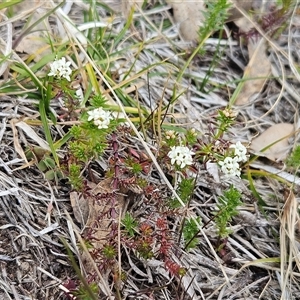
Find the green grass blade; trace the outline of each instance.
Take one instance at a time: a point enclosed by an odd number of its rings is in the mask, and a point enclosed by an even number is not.
[[[83,275],[82,274],[78,265],[77,264],[72,252],[68,244],[64,238],[61,238],[62,243],[63,243],[65,248],[67,251],[68,256],[75,271],[80,281],[81,282],[90,298],[88,299],[93,300],[97,300],[96,296],[92,290],[90,286]],[[85,299],[87,299],[86,297]]]
[[[4,1],[4,3],[0,3],[0,10],[13,6],[23,1],[24,0],[10,0],[8,1]]]
[[[100,95],[101,93],[98,82],[92,67],[91,64],[88,63],[86,66],[86,69],[88,73],[90,82],[94,89],[96,94]]]
[[[258,204],[262,211],[263,211],[263,206],[267,206],[266,202],[262,199],[260,195],[257,191],[255,187],[254,180],[253,182],[252,174],[250,169],[248,169],[247,172],[247,178],[249,182],[249,187],[252,193],[257,200],[258,202]]]
[[[59,166],[59,159],[57,154],[56,151],[51,134],[50,127],[48,123],[47,115],[46,111],[45,102],[44,96],[43,96],[39,103],[39,110],[45,134],[45,136],[51,150],[55,163]]]

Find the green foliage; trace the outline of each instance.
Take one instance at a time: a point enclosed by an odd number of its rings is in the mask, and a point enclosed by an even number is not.
[[[85,162],[89,161],[89,160],[102,154],[107,145],[106,141],[106,137],[109,131],[105,129],[100,130],[90,123],[84,123],[78,126],[73,126],[70,131],[74,138],[69,144],[71,153],[79,160]]]
[[[196,217],[198,218],[194,218],[186,219],[184,223],[183,230],[183,235],[185,243],[185,248],[188,250],[196,247],[199,242],[198,238],[196,238],[196,236],[199,231],[197,223],[201,224],[201,220],[200,217]]]
[[[187,204],[190,199],[190,198],[193,193],[194,189],[195,179],[193,178],[183,178],[179,184],[178,186],[177,193],[178,195],[185,204]],[[174,208],[180,207],[182,206],[177,199],[172,199],[170,205]]]
[[[203,55],[205,52],[204,47],[205,41],[209,38],[211,34],[222,29],[225,22],[228,16],[228,9],[230,8],[230,4],[225,0],[206,0],[205,4],[207,8],[203,13],[204,17],[203,24],[199,29],[198,36],[199,34],[199,43],[197,47],[186,61],[184,65],[181,69],[177,77],[177,82],[180,82],[185,71],[191,64],[194,57],[198,54]]]
[[[82,190],[83,186],[83,181],[81,175],[81,166],[76,164],[70,164],[69,169],[69,173],[68,178],[70,183],[74,189],[78,191]]]
[[[70,132],[74,139],[77,139],[75,140],[79,139],[82,133],[82,130],[80,126],[73,125],[71,129],[70,128]]]
[[[200,27],[199,32],[199,39],[201,42],[206,39],[214,32],[222,29],[225,22],[228,17],[228,10],[230,7],[230,3],[226,0],[206,0],[205,3],[207,8],[204,12],[203,10],[204,19],[203,26]]]
[[[82,114],[81,122],[82,121],[80,125],[74,125],[70,130],[70,132],[73,137],[72,141],[69,143],[70,151],[74,157],[78,160],[82,162],[87,162],[95,157],[97,157],[102,154],[104,150],[107,146],[107,140],[106,140],[108,133],[115,129],[117,125],[117,121],[113,120],[109,123],[109,127],[100,129],[91,121],[88,120],[88,115],[86,112]],[[105,107],[105,98],[100,94],[94,96],[89,102],[96,108]]]
[[[92,243],[87,239],[83,239],[84,244],[85,248],[82,247],[83,246],[79,243],[77,244],[78,248],[82,251],[84,251],[84,250],[86,247],[86,249],[90,250],[94,249],[94,247]]]
[[[64,177],[62,172],[58,166],[56,164],[53,158],[50,157],[50,152],[42,148],[38,147],[33,147],[31,148],[26,149],[25,154],[27,159],[29,160],[34,159],[39,170],[44,173],[46,179],[52,181],[50,180],[55,180],[57,183],[59,179]]]
[[[286,162],[287,166],[292,167],[294,169],[299,169],[300,167],[300,145],[297,145],[296,147],[289,157],[288,157]]]
[[[51,181],[54,180],[58,185],[58,180],[64,177],[62,172],[58,169],[57,168],[55,169],[51,169],[45,172],[45,177],[46,179]]]
[[[232,218],[238,214],[237,206],[241,204],[241,195],[239,191],[231,185],[230,188],[225,191],[224,192],[223,196],[218,197],[219,201],[219,202],[217,206],[218,207],[218,211],[216,213],[216,218],[215,218],[218,229],[219,236],[222,238],[226,238],[230,233],[230,230],[226,228],[228,224],[232,219]]]
[[[131,167],[132,168],[132,172],[135,174],[137,174],[141,172],[142,170],[142,166],[138,163],[133,163]]]
[[[192,128],[192,129],[187,130],[185,137],[186,138],[186,142],[189,144],[194,144],[196,142],[197,138],[197,134],[196,130]]]
[[[41,99],[39,102],[39,111],[45,134],[45,136],[50,148],[56,164],[59,166],[59,160],[53,141],[50,129],[49,121],[48,120],[48,116],[49,116],[54,124],[55,124],[56,120],[54,115],[51,111],[50,109],[51,89],[51,84],[46,84],[46,93],[43,88],[44,87],[40,87],[40,91],[42,95]]]
[[[74,296],[81,300],[91,300],[96,299],[99,293],[99,289],[97,283],[93,282],[89,284],[89,288],[90,290],[88,293],[85,286],[84,285],[80,285],[78,289],[74,291],[72,291],[73,296]],[[92,292],[94,296],[95,297],[91,297],[90,293]]]
[[[277,4],[281,6],[282,6],[282,10],[284,13],[290,10],[291,10],[292,7],[295,2],[294,0],[278,0],[278,3]]]
[[[135,234],[136,228],[137,230],[138,223],[132,216],[129,212],[126,212],[125,216],[122,220],[122,224],[124,225],[126,231],[128,232],[129,236],[133,237]]]
[[[215,139],[217,139],[221,137],[223,133],[227,131],[229,128],[229,127],[233,125],[236,115],[236,114],[232,109],[227,107],[223,110],[219,110],[218,113],[217,119],[218,123],[218,131],[215,136]]]
[[[107,101],[103,95],[99,94],[98,95],[94,95],[89,101],[92,107],[93,106],[95,108],[103,107],[104,108]]]
[[[99,76],[93,72],[91,65],[87,64],[85,68],[76,71],[71,78],[76,78],[76,72],[82,72],[87,71],[90,93],[98,93],[90,99],[86,90],[83,103],[79,101],[73,88],[67,80],[47,77],[42,85],[32,77],[32,81],[40,88],[40,96],[39,110],[46,137],[51,149],[52,156],[43,154],[38,161],[38,166],[48,179],[56,179],[63,175],[58,168],[57,143],[53,142],[50,129],[56,118],[49,103],[55,97],[61,94],[64,101],[64,108],[68,113],[69,120],[75,121],[80,125],[74,125],[70,130],[69,135],[72,139],[67,144],[68,152],[66,156],[68,160],[66,172],[73,189],[82,191],[84,187],[83,179],[81,173],[84,166],[103,153],[107,146],[107,135],[116,129],[118,121],[112,120],[107,129],[100,129],[89,118],[87,111],[94,108],[111,109],[104,96],[100,92]],[[149,194],[143,204],[151,213],[165,215],[160,220],[165,220],[162,227],[152,227],[146,224],[142,225],[127,211],[122,221],[123,228],[121,243],[128,239],[142,258],[149,259],[153,257],[167,261],[169,254],[176,246],[169,224],[170,219],[174,220],[174,216],[184,219],[182,233],[186,249],[195,248],[199,242],[197,235],[199,230],[198,225],[201,221],[200,217],[186,219],[185,216],[178,216],[178,211],[164,207],[164,191],[157,185],[152,192],[149,177],[138,176],[145,168],[144,161],[137,156],[128,156],[124,164],[124,174],[134,174],[134,183],[140,187],[149,188]],[[126,37],[127,31],[132,22],[133,10],[123,30],[114,37],[114,31],[109,29],[111,35],[110,39],[105,40],[108,36],[107,29],[89,29],[87,34],[88,40],[92,42],[87,47],[87,51],[90,57],[99,69],[105,71],[105,77],[115,90],[123,104],[138,107],[137,111],[142,125],[144,116],[150,115],[146,109],[140,108],[128,94],[124,93],[125,84],[119,88],[111,74],[110,64],[121,57],[121,52],[113,52]],[[194,129],[185,129],[181,123],[176,127],[173,121],[168,124],[163,123],[169,119],[168,106],[153,113],[153,122],[144,123],[145,133],[154,127],[170,129],[161,133],[157,130],[159,136],[165,143],[162,150],[158,148],[162,155],[166,155],[164,148],[181,145],[188,146],[192,149],[197,149],[207,146],[207,152],[211,154],[214,144],[233,123],[234,117],[230,110],[219,111],[215,133],[210,135],[214,141],[210,143],[197,145],[197,134]],[[193,58],[201,51],[206,40],[215,31],[222,30],[230,6],[227,0],[206,0],[207,9],[204,13],[205,21],[199,32],[200,44],[180,71],[179,80],[190,65]],[[226,236],[230,233],[226,226],[237,213],[237,207],[240,203],[240,194],[235,188],[230,187],[219,200],[216,221],[221,238]],[[79,299],[89,300],[98,298],[99,290],[96,283],[91,283],[82,276],[69,248],[66,246],[67,251],[81,284],[73,294]],[[181,177],[176,191],[183,203],[188,205],[194,192],[195,184],[195,178],[185,178],[189,174],[184,170],[175,174]],[[110,227],[112,239],[100,249],[95,249],[95,263],[99,253],[101,257],[101,263],[106,260],[115,260],[117,256],[117,239],[113,240],[117,228]],[[155,65],[145,67],[140,74],[133,74],[138,57],[137,53],[136,59],[123,78],[127,85],[132,85],[131,77],[135,79],[150,71]],[[107,171],[106,176],[111,172],[111,176],[115,179],[113,183],[117,182],[113,187],[117,192],[121,179],[118,183],[117,161],[124,162],[123,152],[114,160],[114,166]],[[85,21],[91,21],[100,20],[97,10],[98,1],[85,1],[90,5],[90,9],[85,16]],[[70,55],[75,62],[76,57],[70,48],[68,53],[58,52],[53,41],[52,45],[53,56],[57,53],[58,58],[64,55]],[[173,265],[173,274],[184,275],[186,271],[177,264],[170,263],[170,270]],[[16,63],[13,67],[23,76],[29,77],[27,72]],[[173,208],[181,207],[181,203],[176,199],[172,199],[171,204]],[[172,106],[179,97],[174,88],[174,94],[170,102]],[[88,239],[85,243],[88,249],[94,249],[94,245]],[[144,51],[144,44],[138,45],[139,52]],[[44,61],[42,66],[32,72],[42,69],[48,62]],[[111,210],[116,205],[115,201],[111,201]],[[201,153],[202,158],[207,154],[202,148]],[[162,165],[163,171],[167,171],[168,165]],[[221,56],[217,50],[215,61]],[[209,71],[213,72],[215,60]],[[69,114],[75,111],[74,118]],[[161,248],[159,253],[157,249],[158,244]],[[119,54],[115,60],[114,54]],[[115,111],[120,111],[118,106]],[[211,73],[207,74],[208,79]]]
[[[13,6],[23,1],[24,0],[3,0],[5,1],[1,1],[4,3],[0,3],[0,10],[3,10],[4,8],[8,8]]]
[[[104,246],[102,251],[103,255],[106,259],[116,259],[117,253],[115,247],[112,245],[107,244],[107,245]]]
[[[173,130],[167,130],[165,131],[164,132],[164,142],[170,147],[178,145],[178,133]]]
[[[126,166],[131,170],[133,174],[137,175],[138,174],[143,170],[141,164],[137,162],[136,162],[130,157],[125,160],[125,162]]]
[[[146,241],[141,241],[137,247],[137,250],[142,258],[146,259],[150,259],[154,257],[154,254],[152,250],[151,244]]]

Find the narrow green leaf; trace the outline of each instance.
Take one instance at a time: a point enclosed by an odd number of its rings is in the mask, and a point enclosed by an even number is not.
[[[0,3],[0,10],[5,9],[3,8],[7,8],[9,7],[17,4],[23,1],[24,0],[7,0],[9,1],[4,1],[4,3]]]
[[[65,247],[67,251],[68,256],[75,271],[77,275],[85,289],[90,298],[90,300],[97,300],[97,299],[93,291],[83,275],[82,275],[81,271],[79,267],[67,242],[64,238],[61,237],[61,240]]]
[[[45,136],[51,150],[51,152],[55,161],[56,165],[59,166],[59,159],[54,146],[53,140],[51,135],[50,126],[49,126],[46,112],[44,96],[43,96],[39,103],[39,110],[45,134]]]
[[[89,77],[89,79],[94,89],[96,94],[101,94],[101,93],[98,82],[93,69],[91,65],[89,63],[86,65],[86,69],[88,73]]]
[[[255,187],[251,172],[251,171],[249,168],[247,171],[247,176],[249,183],[249,187],[252,193],[256,198],[258,200],[258,204],[262,211],[263,211],[263,206],[267,206],[265,202],[261,197],[259,193],[257,191]]]

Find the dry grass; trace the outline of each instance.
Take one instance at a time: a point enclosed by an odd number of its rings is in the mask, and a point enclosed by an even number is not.
[[[140,259],[128,246],[119,244],[118,267],[127,273],[127,280],[119,283],[124,299],[283,299],[300,299],[299,236],[299,178],[285,171],[281,165],[262,160],[253,162],[252,167],[258,170],[265,170],[277,176],[257,176],[254,180],[255,188],[267,206],[258,208],[257,200],[250,192],[248,179],[237,180],[233,183],[243,194],[243,203],[232,225],[233,232],[228,239],[223,257],[214,249],[218,239],[213,213],[218,197],[230,182],[217,182],[199,165],[198,179],[190,206],[179,210],[173,221],[174,232],[177,228],[182,213],[201,217],[203,226],[199,235],[199,246],[188,252],[181,250],[180,256],[171,257],[188,271],[180,280],[171,276],[158,259],[146,260]],[[65,238],[77,262],[82,262],[76,245],[80,239],[80,230],[75,223],[69,197],[70,188],[66,181],[49,182],[34,164],[25,161],[24,150],[27,145],[40,145],[46,142],[41,124],[34,125],[28,121],[36,119],[39,114],[36,100],[31,99],[29,91],[0,93],[0,203],[1,207],[0,230],[0,299],[65,299],[63,283],[77,277],[60,237]],[[168,105],[175,85],[179,95],[177,103],[169,108],[179,124],[205,132],[214,113],[227,104],[236,87],[236,81],[241,78],[246,61],[246,50],[233,40],[221,40],[223,57],[218,62],[206,86],[209,93],[200,92],[199,87],[208,70],[219,39],[210,38],[205,45],[205,56],[197,56],[184,74],[181,81],[177,82],[178,71],[184,64],[193,46],[181,40],[177,28],[172,19],[169,7],[161,1],[153,1],[146,12],[139,11],[134,16],[135,26],[129,28],[117,48],[120,52],[113,56],[110,52],[114,45],[105,45],[108,59],[100,66],[86,52],[84,35],[76,36],[76,31],[64,21],[65,31],[59,26],[58,19],[62,20],[62,14],[55,10],[51,16],[51,32],[70,41],[70,51],[76,53],[83,89],[87,88],[88,76],[82,65],[89,61],[98,76],[102,91],[125,112],[117,87],[149,111],[155,110],[158,105]],[[227,135],[230,140],[248,142],[258,133],[262,132],[269,126],[282,122],[293,123],[298,130],[299,78],[297,66],[299,59],[299,17],[296,10],[284,32],[269,48],[269,54],[272,64],[272,74],[263,91],[250,103],[237,109],[239,113],[238,122]],[[167,199],[174,189],[153,154],[159,146],[160,134],[157,128],[156,135],[145,141],[135,126],[131,123],[135,136],[123,136],[120,140],[120,151],[125,151],[129,144],[134,149],[143,151],[153,162],[153,176],[148,176],[147,180],[159,187],[161,194]],[[10,52],[15,37],[19,34],[25,21],[33,12],[28,9],[24,15],[18,14],[13,18],[3,18],[0,24],[2,35],[0,46],[5,45],[6,53]],[[127,190],[125,197],[130,203],[128,208],[135,216],[143,218],[154,205],[147,206],[142,197]],[[92,163],[88,172],[84,173],[87,180],[91,180],[90,172],[99,180],[107,167],[110,152]],[[118,16],[112,21],[106,14],[103,8],[98,8],[102,23],[110,23],[109,30],[116,35],[123,29],[124,19]],[[111,294],[112,285],[108,274],[101,273],[99,283],[104,295],[102,299],[117,299]],[[68,15],[77,24],[82,22],[82,12],[86,7],[85,3],[77,2]],[[2,64],[0,81],[3,85],[10,79],[14,79],[14,74],[7,64]],[[69,123],[62,122],[50,129],[56,139],[62,137]],[[27,63],[28,55],[14,51],[11,60]],[[116,86],[106,81],[106,73],[114,73]],[[52,108],[58,112],[61,104],[54,101]],[[67,150],[63,148],[57,153],[61,158]],[[298,137],[296,133],[292,144],[298,144]],[[159,212],[152,212],[153,220],[158,216]],[[83,274],[90,272],[81,265]],[[11,36],[10,25],[15,33]],[[169,26],[163,26],[167,19]],[[288,183],[296,182],[294,187]]]

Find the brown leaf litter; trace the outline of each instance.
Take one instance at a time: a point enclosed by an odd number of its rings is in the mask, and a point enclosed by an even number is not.
[[[79,224],[80,223],[83,228],[81,233],[84,237],[91,228],[93,228],[95,241],[91,243],[96,251],[101,249],[107,241],[107,239],[109,232],[109,228],[112,221],[110,217],[102,217],[108,215],[106,212],[109,208],[109,203],[97,201],[96,198],[104,194],[111,194],[115,192],[111,186],[112,178],[108,178],[100,181],[97,185],[92,182],[88,182],[87,185],[91,190],[91,195],[86,197],[75,192],[70,192],[70,199],[75,218]],[[115,207],[117,214],[122,216],[125,210],[125,197],[126,193],[122,193],[119,191],[117,195],[116,207]],[[91,267],[89,260],[84,251],[81,258],[86,269],[90,269]],[[102,218],[99,220],[100,215]],[[131,201],[128,198],[127,201]]]
[[[257,155],[264,156],[273,161],[282,161],[286,159],[288,155],[289,144],[288,140],[292,137],[293,133],[295,133],[294,125],[286,123],[282,123],[278,124],[274,124],[265,131],[257,137],[252,140],[251,144],[251,148]],[[261,150],[265,149],[265,151]]]

